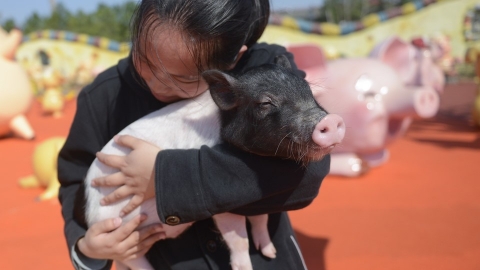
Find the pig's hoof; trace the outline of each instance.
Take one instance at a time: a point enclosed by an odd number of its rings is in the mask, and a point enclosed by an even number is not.
[[[233,263],[231,264],[232,270],[253,270],[253,268],[251,264],[243,264]]]
[[[238,252],[232,252],[231,257],[231,264],[232,270],[253,270],[253,268],[248,251],[246,252],[241,252],[239,255]]]
[[[267,257],[272,259],[276,258],[276,250],[273,244],[273,243],[270,242],[270,243],[266,245],[267,246],[261,248],[261,251],[263,255]]]

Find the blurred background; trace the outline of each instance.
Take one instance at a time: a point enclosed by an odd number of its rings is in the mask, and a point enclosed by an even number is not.
[[[478,89],[480,69],[480,0],[271,0],[272,11],[267,28],[260,41],[284,45],[295,57],[296,63],[306,73],[316,100],[329,111],[343,116],[347,129],[345,140],[332,153],[331,172],[324,181],[319,195],[311,205],[290,215],[308,269],[320,270],[367,269],[427,269],[480,270],[480,93]],[[76,95],[101,72],[128,55],[130,48],[129,22],[137,1],[117,0],[25,0],[13,1],[1,0],[0,11],[0,173],[2,179],[0,195],[0,264],[3,269],[38,269],[72,269],[63,235],[63,223],[57,198],[56,157],[67,135],[76,107]]]

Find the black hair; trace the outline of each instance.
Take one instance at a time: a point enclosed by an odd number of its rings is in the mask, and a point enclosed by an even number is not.
[[[237,55],[243,45],[250,47],[261,37],[267,25],[270,12],[269,0],[142,0],[136,10],[132,19],[132,55],[134,63],[138,61],[145,62],[152,68],[151,64],[146,56],[147,52],[146,48],[148,39],[152,37],[152,33],[161,25],[166,25],[180,31],[191,54],[200,72],[212,68],[226,70],[235,62]]]

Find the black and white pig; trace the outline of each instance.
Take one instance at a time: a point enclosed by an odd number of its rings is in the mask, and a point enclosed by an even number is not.
[[[276,64],[269,64],[255,68],[236,78],[216,70],[207,71],[202,74],[210,89],[197,97],[174,103],[144,117],[131,124],[119,133],[133,136],[157,145],[162,149],[180,149],[199,148],[203,145],[213,146],[221,141],[227,142],[246,151],[259,155],[293,159],[305,164],[311,161],[320,160],[334,148],[343,139],[345,128],[342,118],[337,115],[329,114],[315,101],[308,83],[294,74],[286,57],[277,57]],[[212,216],[231,253],[230,261],[233,269],[252,269],[248,248],[249,248],[245,217],[229,213],[225,213]],[[100,200],[115,189],[110,187],[91,187],[91,181],[96,178],[117,172],[118,170],[107,166],[95,159],[88,172],[85,181],[87,203],[86,208],[86,217],[89,225],[108,218],[119,217],[120,211],[127,203],[128,199],[110,206],[100,206]],[[274,258],[276,252],[267,230],[268,214],[248,218],[252,226],[252,235],[255,245],[267,257]],[[160,222],[154,198],[146,201],[134,211],[123,218],[124,222],[141,213],[148,213],[148,218],[141,226]],[[146,258],[141,258],[116,263],[118,269],[128,268],[135,269],[152,269]],[[111,139],[101,151],[111,155],[125,155],[132,150],[119,146]],[[167,238],[175,238],[189,227],[190,223],[173,226],[164,225]]]

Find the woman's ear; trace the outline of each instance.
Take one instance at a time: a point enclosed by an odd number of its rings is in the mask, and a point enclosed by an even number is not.
[[[246,45],[242,45],[242,46],[239,51],[235,59],[234,63],[231,64],[229,68],[229,69],[233,69],[241,58],[246,51],[247,51],[248,47]]]

